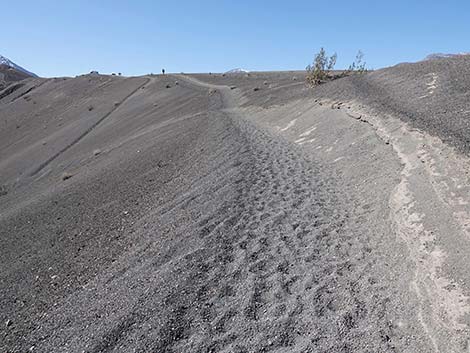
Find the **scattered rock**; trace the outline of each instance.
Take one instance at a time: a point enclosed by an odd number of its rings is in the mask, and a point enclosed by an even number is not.
[[[65,172],[62,175],[62,180],[64,181],[69,179],[72,178],[73,175],[71,173]]]
[[[175,81],[175,85],[179,85],[179,82],[177,81]]]
[[[100,154],[101,154],[102,151],[99,149],[95,149],[93,152],[94,156],[96,156]]]
[[[255,91],[255,92],[260,90],[260,88],[259,87],[255,87],[254,86],[253,91]]]
[[[237,86],[230,86],[230,89],[233,90],[237,88]]]
[[[171,88],[171,86],[172,85],[168,84],[166,86],[167,90],[169,88]]]
[[[6,187],[1,185],[0,186],[0,197],[3,196],[7,195],[8,192],[7,191]]]
[[[297,77],[295,75],[292,79],[292,80],[297,81]]]
[[[8,318],[5,322],[6,327],[8,327],[12,326],[13,322],[9,319]]]
[[[269,82],[265,81],[262,83],[266,86],[269,84],[267,83]]]
[[[118,101],[114,102],[114,106],[116,107],[120,105],[120,102],[116,102]]]
[[[89,105],[87,109],[89,110],[87,111],[90,111],[94,110],[94,107],[91,105],[90,106]]]

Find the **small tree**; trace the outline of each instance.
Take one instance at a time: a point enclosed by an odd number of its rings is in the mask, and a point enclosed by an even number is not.
[[[323,46],[315,56],[312,64],[309,64],[306,68],[307,72],[307,82],[313,85],[318,85],[330,78],[330,73],[334,68],[337,58],[337,54],[335,53],[329,57],[328,56]]]

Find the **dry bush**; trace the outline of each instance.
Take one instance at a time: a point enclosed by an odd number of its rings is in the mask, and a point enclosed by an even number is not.
[[[313,86],[335,79],[354,74],[362,74],[367,72],[366,63],[364,60],[364,55],[360,49],[358,52],[354,62],[350,65],[348,69],[339,74],[332,74],[336,63],[337,57],[336,53],[330,56],[329,57],[323,47],[319,51],[315,56],[312,64],[308,65],[306,69],[307,71],[307,75],[306,79],[307,83]]]
[[[314,57],[313,63],[308,65],[306,69],[308,71],[306,80],[309,84],[313,85],[317,85],[327,81],[329,79],[333,78],[331,72],[334,68],[337,58],[337,54],[335,53],[329,57],[323,47],[320,50]]]
[[[368,70],[366,67],[366,63],[364,60],[364,56],[363,51],[359,50],[356,56],[355,60],[349,67],[345,74],[350,74],[355,73],[362,74],[367,72]]]

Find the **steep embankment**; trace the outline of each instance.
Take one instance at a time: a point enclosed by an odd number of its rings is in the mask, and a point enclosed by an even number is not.
[[[398,117],[412,126],[420,129],[438,137],[448,144],[457,147],[460,151],[468,154],[470,150],[470,110],[469,106],[470,96],[470,55],[462,55],[457,57],[429,60],[411,64],[402,64],[389,68],[376,71],[366,75],[347,78],[322,87],[319,90],[324,96],[346,100],[359,100],[364,104],[379,111]]]

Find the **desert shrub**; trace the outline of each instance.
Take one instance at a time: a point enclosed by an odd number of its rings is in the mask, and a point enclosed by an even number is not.
[[[348,74],[355,73],[357,73],[362,74],[367,72],[366,63],[364,60],[364,56],[363,51],[359,50],[356,56],[355,60],[349,67],[347,71]]]
[[[330,56],[328,56],[324,48],[321,48],[320,50],[314,57],[313,63],[308,65],[306,68],[307,72],[307,82],[312,85],[317,85],[322,83],[326,81],[332,77],[331,72],[334,68],[336,63],[337,57],[336,53]]]

